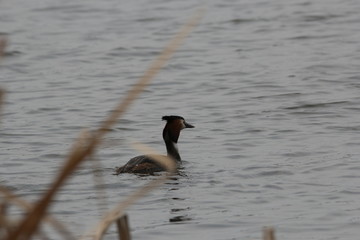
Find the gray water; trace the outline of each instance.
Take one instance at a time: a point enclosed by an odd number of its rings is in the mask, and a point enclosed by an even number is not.
[[[128,210],[133,239],[260,239],[262,226],[275,226],[278,239],[357,239],[360,233],[360,164],[359,160],[360,100],[360,14],[360,2],[348,0],[236,1],[213,1],[206,1],[206,15],[167,65],[125,115],[106,137],[105,143],[95,156],[101,163],[96,172],[103,176],[106,199],[98,197],[94,183],[92,164],[84,164],[57,197],[51,212],[79,236],[98,222],[102,212],[112,207],[130,193],[157,176],[112,175],[114,169],[139,153],[128,143],[140,141],[162,152],[166,151],[160,135],[164,124],[160,116],[172,114],[181,115],[197,128],[184,130],[178,143],[184,163],[180,174],[139,201]],[[203,2],[151,0],[133,1],[97,0],[79,1],[12,0],[0,2],[0,32],[7,33],[10,41],[6,56],[1,62],[1,87],[8,90],[1,125],[1,156],[0,183],[30,201],[34,201],[46,190],[62,164],[73,141],[82,128],[95,129],[131,87],[175,33]],[[114,226],[108,231],[107,239],[116,239],[116,232]],[[52,239],[60,238],[50,233]]]

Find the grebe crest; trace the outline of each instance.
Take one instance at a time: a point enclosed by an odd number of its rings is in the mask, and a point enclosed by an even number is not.
[[[166,124],[163,130],[162,136],[166,146],[167,152],[167,156],[179,163],[181,162],[181,158],[178,149],[177,145],[178,139],[180,135],[180,131],[186,128],[194,128],[194,126],[186,122],[184,118],[180,116],[172,115],[167,116],[163,116],[162,120],[166,121]],[[164,167],[163,167],[155,161],[148,155],[142,155],[133,158],[128,161],[125,165],[116,169],[116,174],[125,173],[151,174],[155,172],[165,171]]]

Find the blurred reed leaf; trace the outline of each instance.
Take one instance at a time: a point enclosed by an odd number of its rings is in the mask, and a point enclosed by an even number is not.
[[[175,36],[156,59],[152,63],[145,73],[139,80],[128,92],[124,99],[120,101],[117,106],[94,133],[88,138],[88,132],[82,132],[79,137],[75,142],[64,165],[46,193],[41,197],[30,211],[8,236],[7,240],[26,240],[31,238],[38,230],[39,226],[59,189],[63,186],[69,177],[87,157],[92,156],[98,146],[101,142],[103,137],[129,107],[138,96],[167,62],[185,38],[191,31],[201,18],[203,12],[199,12],[189,20]],[[166,180],[166,175],[149,183],[148,185],[132,194],[122,204],[107,215],[97,228],[96,235],[99,240],[107,228],[109,223],[111,223],[116,219],[123,214],[123,210],[130,205],[137,199],[143,196],[148,192]]]

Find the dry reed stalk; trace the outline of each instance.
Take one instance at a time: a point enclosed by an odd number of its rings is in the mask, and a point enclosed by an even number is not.
[[[90,161],[91,160],[93,172],[93,179],[97,197],[96,199],[97,199],[99,213],[102,214],[101,209],[101,207],[108,208],[107,205],[108,205],[106,192],[104,188],[102,186],[106,185],[105,184],[105,180],[104,182],[103,176],[101,172],[97,173],[96,172],[97,169],[102,169],[102,166],[100,161],[95,157],[91,157]]]
[[[7,43],[7,39],[5,37],[1,37],[0,35],[0,57],[1,57],[5,54],[5,50]]]
[[[68,178],[77,168],[85,158],[92,155],[106,133],[116,122],[124,112],[128,109],[131,104],[138,96],[167,62],[172,55],[177,49],[185,38],[200,20],[203,11],[199,12],[189,20],[164,49],[161,53],[153,62],[145,73],[127,94],[110,115],[101,125],[99,129],[95,131],[94,135],[87,141],[83,147],[76,147],[80,144],[76,141],[73,148],[63,168],[58,175],[49,189],[35,205],[32,211],[26,216],[15,230],[9,235],[8,240],[26,240],[31,238],[31,237],[37,230],[41,221],[46,213],[55,195]],[[138,194],[139,196],[143,196],[145,194]]]
[[[1,239],[4,235],[8,235],[9,234],[9,230],[11,226],[11,224],[9,224],[8,216],[7,215],[8,203],[5,201],[0,203],[0,237]]]
[[[31,204],[13,194],[12,192],[5,188],[1,186],[0,187],[0,192],[3,196],[5,203],[15,205],[23,209],[28,212],[29,211],[33,208]],[[51,225],[54,229],[58,231],[58,233],[64,237],[64,239],[72,240],[76,239],[75,238],[72,234],[61,222],[57,220],[53,217],[49,215],[47,215],[44,219],[47,223]]]
[[[146,195],[148,193],[162,184],[167,180],[169,176],[172,176],[168,173],[156,179],[147,184],[143,187],[139,189],[135,192],[128,196],[126,200],[122,202],[116,207],[113,209],[107,214],[105,216],[101,221],[96,228],[95,232],[94,237],[95,240],[100,240],[103,236],[111,224],[124,214],[125,210],[126,209],[139,199]],[[90,236],[92,235],[91,233]]]
[[[110,127],[110,126],[114,125],[119,118],[128,108],[131,104],[145,88],[160,70],[167,62],[173,54],[179,47],[183,41],[189,34],[192,30],[198,23],[203,14],[203,10],[200,10],[191,18],[188,21],[165,47],[160,54],[151,64],[139,80],[128,93],[123,101],[122,100],[119,104],[111,114],[103,123],[98,132],[99,137],[102,137]]]
[[[2,57],[5,53],[5,49],[7,44],[7,39],[4,37],[0,37],[0,61]],[[5,92],[4,90],[0,88],[0,115],[1,117],[3,103],[4,99]]]
[[[0,239],[3,239],[10,234],[12,229],[16,226],[17,221],[13,219],[11,219],[7,216],[1,213],[0,218]],[[44,239],[45,240],[49,239],[44,232],[40,231],[37,233],[40,239]]]
[[[0,217],[2,216],[6,216],[7,214],[8,204],[5,200],[4,202],[1,202],[0,205]]]
[[[263,240],[276,240],[275,237],[275,233],[274,228],[270,227],[267,227],[263,228]]]
[[[119,240],[131,240],[130,230],[128,221],[128,217],[126,213],[125,215],[124,215],[116,221],[117,225],[118,232],[119,234]]]
[[[136,201],[144,196],[149,192],[163,183],[175,172],[176,168],[176,164],[174,160],[166,156],[160,155],[152,149],[141,144],[136,143],[136,148],[147,155],[151,155],[152,159],[163,165],[166,169],[167,173],[158,178],[154,179],[144,186],[140,188],[127,197],[124,201],[120,202],[116,207],[106,214],[94,230],[92,234],[87,234],[82,237],[82,239],[88,236],[93,236],[95,240],[100,240],[106,232],[110,225],[124,215],[124,211]]]
[[[70,156],[67,160],[62,170],[52,185],[49,189],[43,196],[34,206],[29,212],[29,213],[11,233],[7,239],[10,240],[21,240],[30,239],[32,235],[36,232],[42,219],[43,219],[46,214],[48,208],[55,194],[59,189],[70,174],[72,174],[80,162],[78,162],[81,157],[85,158],[84,152],[88,149],[84,145],[84,137],[89,135],[82,132],[80,136],[73,146],[71,151]],[[88,156],[91,154],[86,152]]]
[[[3,106],[5,94],[5,91],[4,90],[0,88],[0,117],[1,117]]]

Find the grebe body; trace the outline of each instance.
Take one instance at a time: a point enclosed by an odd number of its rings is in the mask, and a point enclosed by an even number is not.
[[[186,128],[194,128],[194,126],[186,122],[184,118],[180,116],[172,116],[163,116],[162,120],[166,121],[166,124],[163,130],[163,139],[165,143],[167,151],[167,156],[179,163],[181,162],[181,158],[178,150],[177,143],[178,139],[180,135],[180,131]],[[165,171],[164,167],[162,166],[152,159],[150,155],[142,155],[133,158],[128,161],[125,165],[116,169],[116,174],[127,173],[150,174],[156,172]]]

